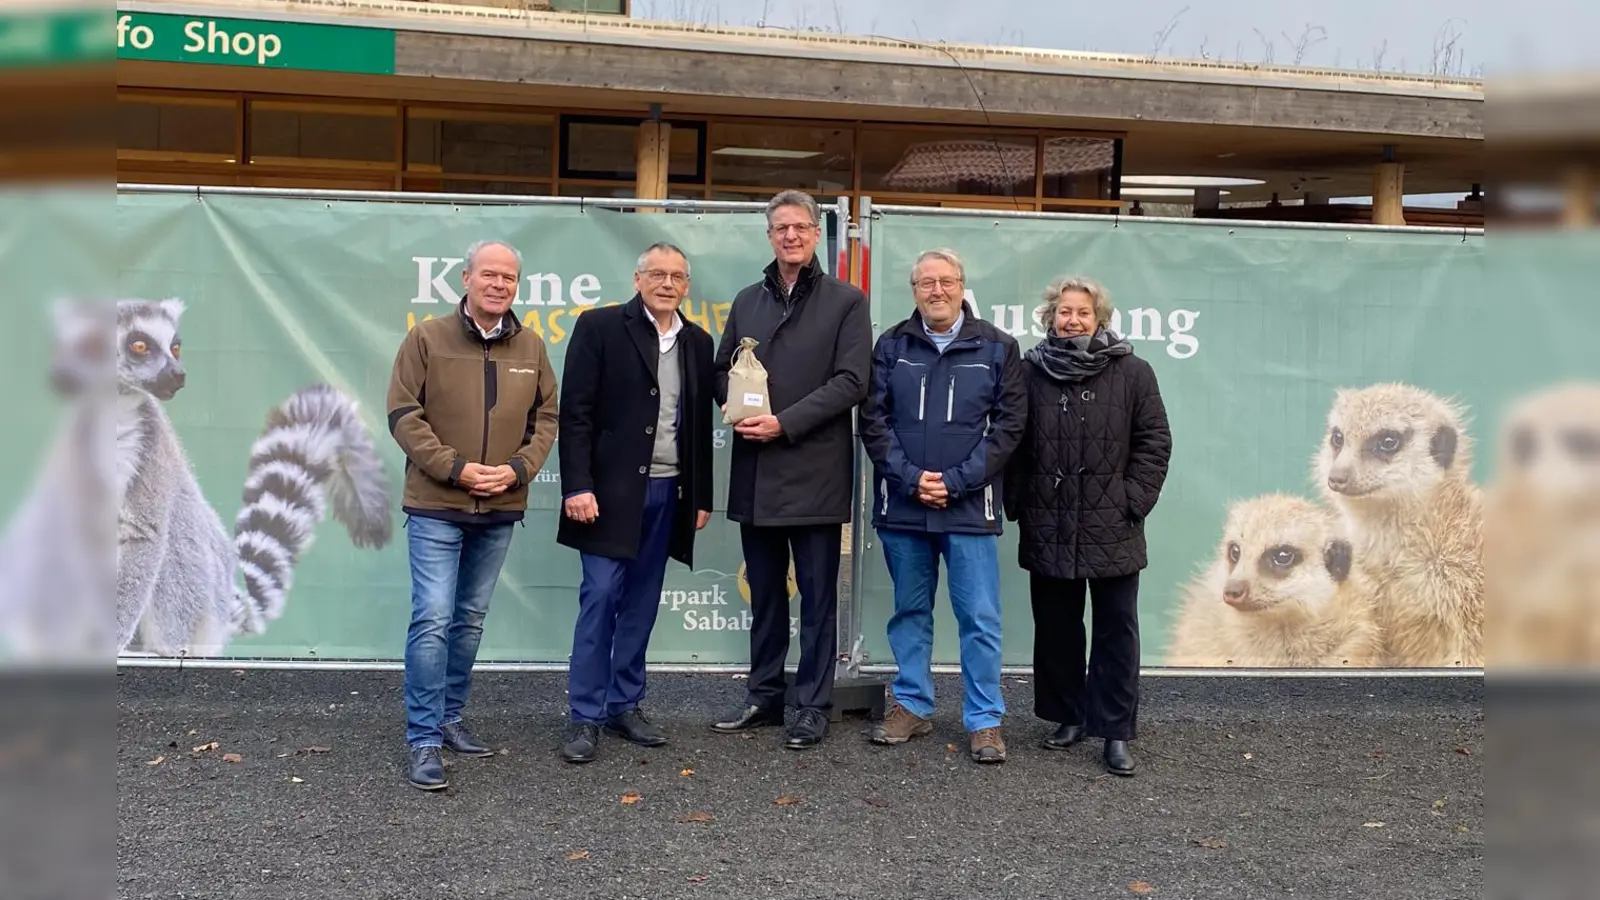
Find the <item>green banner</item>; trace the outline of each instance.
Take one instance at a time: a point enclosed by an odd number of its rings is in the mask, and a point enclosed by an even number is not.
[[[1271,630],[1223,603],[1215,577],[1237,568],[1231,544],[1258,573],[1275,558],[1285,577],[1254,589],[1292,603],[1298,617],[1423,600],[1467,611],[1466,629],[1483,633],[1483,605],[1506,624],[1486,636],[1532,635],[1506,657],[1583,653],[1539,635],[1582,636],[1587,551],[1600,493],[1591,458],[1600,443],[1600,368],[1591,346],[1600,329],[1594,233],[1495,237],[1493,255],[1481,236],[1123,221],[1037,220],[886,213],[870,222],[873,321],[880,332],[912,311],[907,274],[921,249],[951,247],[964,257],[973,307],[1030,346],[1040,337],[1032,315],[1044,285],[1063,272],[1085,273],[1110,287],[1119,329],[1158,372],[1175,439],[1169,480],[1147,528],[1151,561],[1140,582],[1144,664],[1275,664],[1300,632],[1327,635],[1327,627]],[[732,296],[771,259],[760,213],[642,214],[584,206],[406,203],[199,193],[41,193],[0,194],[0,267],[12,275],[11,440],[0,444],[0,578],[0,654],[37,656],[105,627],[118,598],[94,593],[95,560],[115,508],[119,540],[140,529],[148,511],[134,498],[74,517],[105,459],[83,449],[113,447],[119,477],[189,486],[186,536],[221,536],[221,551],[176,550],[150,596],[178,595],[177,584],[203,575],[236,586],[230,529],[243,503],[252,454],[270,416],[296,393],[323,384],[350,400],[390,484],[393,533],[380,548],[358,544],[331,508],[297,561],[279,614],[258,634],[224,634],[215,652],[235,658],[395,660],[402,658],[410,594],[404,517],[397,509],[403,457],[387,432],[383,403],[394,351],[414,322],[448,312],[461,291],[461,255],[474,240],[495,236],[519,247],[526,261],[516,309],[561,364],[574,319],[584,308],[627,300],[637,253],[658,239],[683,246],[694,264],[687,314],[720,338]],[[126,335],[120,349],[180,353],[187,381],[159,405],[186,472],[131,450],[132,428],[99,442],[78,440],[82,405],[59,392],[62,377],[103,367],[107,351],[58,301],[109,297],[150,300],[142,335]],[[577,554],[554,543],[560,494],[553,455],[533,486],[526,526],[518,530],[486,624],[482,660],[563,663],[570,649],[580,568]],[[670,562],[649,660],[655,663],[742,664],[748,657],[749,612],[736,529],[724,519],[729,434],[717,432],[717,516],[701,535],[695,570]],[[1481,502],[1455,531],[1404,521],[1388,545],[1346,527],[1317,467],[1337,427],[1366,458],[1408,461],[1397,471],[1433,491],[1447,480]],[[893,664],[884,633],[894,602],[882,557],[862,509],[855,528],[860,578],[847,586],[859,603],[866,664]],[[1005,663],[1033,662],[1028,576],[1016,566],[1017,527],[1008,521],[1002,549]],[[1405,434],[1384,432],[1382,384],[1424,409]],[[938,602],[935,662],[958,662],[957,631],[942,587]],[[1468,587],[1442,597],[1416,574],[1461,569]],[[1297,531],[1280,541],[1269,527],[1236,536],[1241,520],[1285,524]],[[1486,549],[1461,562],[1461,536],[1481,526]],[[1433,414],[1453,416],[1460,433],[1446,454]],[[1209,655],[1182,652],[1177,636],[1210,633]],[[1329,655],[1300,665],[1340,668],[1343,646],[1336,628]],[[1336,537],[1353,544],[1347,575],[1326,548]],[[1377,563],[1404,549],[1421,568]],[[1505,572],[1534,574],[1494,584],[1491,556]],[[143,628],[128,654],[149,653]]]
[[[1600,434],[1600,385],[1592,341],[1600,331],[1600,305],[1594,304],[1594,234],[1500,238],[1501,267],[1491,272],[1482,235],[1212,225],[1121,220],[1049,220],[927,215],[894,211],[871,221],[871,299],[877,329],[889,328],[914,310],[908,276],[920,251],[951,247],[964,258],[969,299],[979,315],[1017,337],[1024,351],[1043,337],[1035,312],[1052,277],[1083,274],[1107,286],[1116,309],[1111,325],[1155,368],[1169,415],[1174,445],[1168,482],[1146,526],[1150,563],[1141,578],[1139,604],[1143,664],[1201,666],[1484,665],[1482,655],[1460,649],[1483,639],[1485,588],[1477,537],[1484,515],[1475,505],[1493,473],[1512,410],[1571,378],[1587,379],[1593,433]],[[1317,464],[1338,425],[1349,431],[1355,452],[1374,456],[1389,451],[1378,434],[1392,421],[1424,423],[1450,403],[1459,404],[1461,434],[1449,473],[1430,468],[1421,437],[1394,457],[1393,477],[1406,465],[1435,510],[1395,512],[1381,492],[1366,500],[1328,496]],[[1032,665],[1034,651],[1028,573],[1018,568],[1018,525],[1008,521],[1001,543],[1005,664]],[[893,664],[885,630],[895,602],[876,535],[866,529],[860,590],[867,663]],[[958,634],[942,579],[937,601],[935,662],[959,661]],[[1228,580],[1252,587],[1266,609],[1235,610],[1222,597]],[[1355,554],[1350,576],[1324,551],[1333,538],[1349,538]],[[1441,483],[1459,478],[1461,510]],[[1225,559],[1238,543],[1241,563]]]
[[[116,56],[120,59],[386,75],[395,73],[395,38],[393,30],[367,27],[118,11],[116,22]]]
[[[477,239],[507,240],[525,255],[524,277],[515,310],[546,342],[559,367],[575,319],[585,308],[629,299],[636,256],[655,240],[670,240],[689,253],[695,278],[684,312],[718,338],[736,290],[758,279],[771,254],[760,211],[696,215],[631,213],[588,206],[497,206],[307,200],[190,194],[123,194],[115,201],[117,296],[152,301],[177,322],[186,383],[162,405],[207,507],[194,510],[193,528],[229,531],[240,509],[252,446],[274,408],[307,386],[325,382],[357,403],[361,424],[383,460],[394,506],[393,538],[382,548],[359,547],[335,517],[326,515],[293,572],[281,615],[261,633],[227,639],[220,655],[301,659],[399,659],[403,655],[410,591],[404,523],[397,501],[404,458],[387,432],[384,399],[393,357],[406,330],[418,321],[448,313],[460,295],[463,252]],[[481,659],[564,663],[570,650],[580,572],[578,554],[554,543],[560,504],[557,454],[535,478],[525,527],[518,529],[488,620]],[[671,562],[650,655],[653,663],[737,663],[747,658],[750,619],[736,528],[719,514],[699,536],[695,571]],[[11,418],[27,427],[27,439],[0,446],[0,465],[27,476],[0,485],[0,517],[13,519],[0,542],[0,558],[17,559],[15,548],[50,544],[26,534],[30,496],[53,506],[49,448],[71,423],[44,388],[63,351],[47,339],[23,341],[10,370],[24,386]],[[59,335],[50,300],[69,296],[83,262],[72,263],[76,233],[65,215],[44,216],[37,203],[17,198],[0,208],[0,265],[33,274],[20,296],[40,301],[17,307],[16,334]],[[44,570],[0,593],[48,605],[56,579]],[[729,432],[719,428],[715,437],[718,511],[725,507]],[[144,514],[130,494],[120,518],[136,527]],[[158,322],[140,350],[167,342]],[[0,621],[14,650],[16,616]],[[159,463],[140,457],[129,465],[144,472]],[[168,578],[190,577],[181,563]],[[142,637],[127,652],[140,654]]]

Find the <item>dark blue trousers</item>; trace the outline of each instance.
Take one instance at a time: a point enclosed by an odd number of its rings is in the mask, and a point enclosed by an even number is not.
[[[677,478],[651,478],[643,512],[640,550],[633,561],[581,553],[582,575],[572,654],[569,667],[569,700],[572,721],[600,724],[639,705],[645,693],[645,664],[647,645],[657,617],[666,564],[677,490]]]

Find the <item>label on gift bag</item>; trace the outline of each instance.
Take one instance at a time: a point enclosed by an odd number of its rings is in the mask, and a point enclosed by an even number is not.
[[[746,392],[743,396],[742,404],[751,407],[760,407],[764,402],[764,395],[759,393],[750,393]]]

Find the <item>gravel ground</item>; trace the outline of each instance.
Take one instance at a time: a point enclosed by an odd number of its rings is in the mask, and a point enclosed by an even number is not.
[[[1136,778],[1105,775],[1096,740],[1060,754],[1037,746],[1048,726],[1033,719],[1028,678],[1007,678],[1009,762],[980,767],[966,758],[957,677],[940,675],[935,734],[894,749],[868,745],[860,718],[836,722],[824,746],[808,752],[785,751],[772,728],[747,737],[711,734],[705,724],[741,700],[743,682],[724,676],[653,675],[646,709],[672,736],[669,746],[648,750],[605,738],[598,762],[572,767],[556,756],[565,717],[564,676],[483,674],[477,677],[467,722],[502,754],[490,759],[450,759],[448,792],[422,793],[404,783],[400,673],[124,669],[118,673],[118,896],[128,898],[526,898],[1103,898],[1464,898],[1481,896],[1484,875],[1483,684],[1482,679],[1273,679],[1145,678]]]

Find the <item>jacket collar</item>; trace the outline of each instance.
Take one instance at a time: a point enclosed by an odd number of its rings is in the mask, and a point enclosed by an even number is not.
[[[823,272],[815,253],[812,258],[800,268],[796,282],[796,293],[803,296],[802,285],[809,289],[821,278]],[[765,279],[775,297],[782,299],[784,295],[782,279],[778,262],[775,258],[764,270]]]
[[[497,336],[491,339],[492,343],[508,340],[519,332],[523,327],[521,322],[513,310],[508,310],[502,318],[501,331]],[[464,297],[457,306],[457,311],[459,320],[469,337],[483,343],[484,338],[476,323],[467,311],[467,301]]]
[[[954,339],[959,343],[983,338],[983,325],[970,304],[963,299],[962,306],[962,327]],[[914,309],[912,313],[896,330],[896,336],[912,336],[931,343],[931,340],[926,333],[923,318],[919,309]]]

